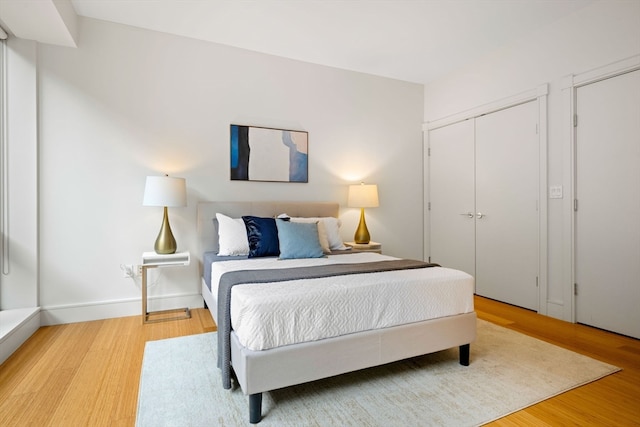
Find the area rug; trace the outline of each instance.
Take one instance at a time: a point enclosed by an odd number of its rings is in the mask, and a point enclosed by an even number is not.
[[[471,346],[470,367],[459,365],[457,348],[310,383],[264,393],[261,426],[457,426],[474,426],[489,422],[566,391],[616,372],[619,368],[478,319],[478,338]],[[222,389],[220,373],[216,366],[216,333],[204,334],[148,342],[145,348],[140,384],[136,425],[140,427],[177,426],[248,426],[248,397],[237,387],[230,391]]]

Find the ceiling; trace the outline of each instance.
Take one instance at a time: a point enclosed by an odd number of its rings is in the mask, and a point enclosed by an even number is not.
[[[595,0],[126,0],[70,0],[77,15],[139,27],[218,43],[313,63],[419,83],[427,83],[534,32],[590,4]],[[0,3],[60,3],[69,0],[1,0]]]

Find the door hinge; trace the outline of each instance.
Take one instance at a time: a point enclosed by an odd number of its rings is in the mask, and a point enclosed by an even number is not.
[[[431,263],[431,258],[429,255],[428,260],[428,262]]]
[[[578,115],[576,114],[574,114],[573,119],[573,126],[576,127],[578,126]]]
[[[539,132],[539,126],[536,122],[536,134],[540,133]]]
[[[578,295],[578,287],[577,283],[574,283],[574,295]]]
[[[431,202],[428,202],[428,211],[432,210],[431,209]]]
[[[429,146],[427,151],[429,152],[427,154],[429,158],[431,155],[431,149]]]
[[[578,210],[578,199],[574,199],[574,211],[577,212]]]
[[[539,287],[539,278],[540,277],[536,276],[536,287]]]

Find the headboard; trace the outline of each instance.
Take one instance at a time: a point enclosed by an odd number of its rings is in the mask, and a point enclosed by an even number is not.
[[[201,262],[202,254],[207,251],[218,251],[218,236],[213,220],[217,212],[235,218],[245,215],[272,217],[285,213],[291,216],[306,217],[339,217],[339,204],[331,202],[253,202],[213,201],[211,202],[199,202],[197,209],[198,252],[196,256]]]

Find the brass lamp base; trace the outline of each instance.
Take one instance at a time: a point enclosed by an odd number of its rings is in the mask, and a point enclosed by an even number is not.
[[[354,242],[358,244],[368,244],[370,241],[370,235],[366,223],[365,219],[364,208],[361,208],[360,221],[357,229],[354,236]]]
[[[168,212],[167,207],[164,207],[164,216],[162,225],[154,246],[154,249],[157,254],[171,254],[175,253],[177,248],[177,244],[171,230],[168,218]]]

